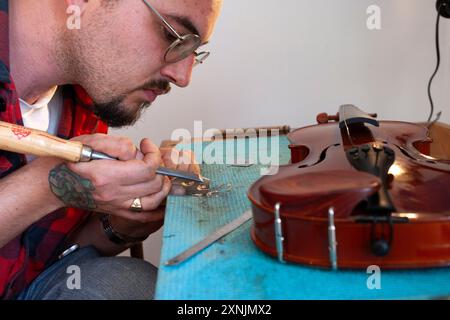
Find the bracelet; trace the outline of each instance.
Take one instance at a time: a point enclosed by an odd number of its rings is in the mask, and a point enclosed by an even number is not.
[[[110,241],[116,244],[121,245],[126,245],[139,243],[147,239],[147,236],[138,238],[136,238],[122,234],[114,230],[114,229],[111,224],[111,215],[109,214],[104,214],[106,215],[102,215],[100,219],[102,223],[103,230]]]

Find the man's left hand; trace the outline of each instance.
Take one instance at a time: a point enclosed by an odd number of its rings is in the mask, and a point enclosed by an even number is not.
[[[152,212],[152,220],[144,224],[118,217],[111,217],[111,223],[114,229],[120,233],[139,238],[140,237],[151,234],[159,230],[162,226],[164,222],[165,206],[161,206]],[[160,149],[162,161],[165,167],[175,170],[186,171],[198,174],[200,174],[200,167],[196,161],[194,153],[190,151],[180,151],[174,148],[168,148],[164,147]],[[184,189],[179,186],[173,186],[170,194],[179,195],[184,195]],[[137,159],[143,156],[138,150]]]

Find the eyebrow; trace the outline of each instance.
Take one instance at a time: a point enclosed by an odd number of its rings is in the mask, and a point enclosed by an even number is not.
[[[174,20],[184,27],[192,33],[197,35],[200,36],[200,34],[198,30],[189,18],[181,16],[168,15],[166,16]]]

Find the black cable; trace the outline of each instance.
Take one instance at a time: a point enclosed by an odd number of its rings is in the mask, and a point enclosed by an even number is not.
[[[431,89],[432,83],[439,69],[440,65],[441,57],[440,52],[439,31],[440,20],[441,12],[443,5],[441,4],[438,9],[438,11],[436,23],[436,33],[435,31],[436,36],[435,40],[436,44],[437,62],[436,68],[428,84],[428,95],[430,103],[431,109],[429,117],[427,122],[430,123],[433,117],[434,111],[434,104],[431,92]]]

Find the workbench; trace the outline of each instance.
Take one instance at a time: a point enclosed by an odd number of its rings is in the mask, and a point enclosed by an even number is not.
[[[251,207],[246,193],[250,185],[260,177],[260,164],[247,167],[235,167],[224,164],[201,165],[203,175],[212,179],[212,187],[231,186],[215,196],[209,197],[168,197],[161,257],[157,282],[156,299],[211,300],[256,300],[339,299],[430,299],[450,295],[450,268],[394,271],[381,271],[380,288],[375,288],[368,283],[372,274],[364,270],[343,270],[333,271],[292,264],[284,264],[260,251],[250,239],[250,229],[252,221],[249,221],[219,241],[177,266],[165,266],[165,262],[204,238],[217,229],[238,217]],[[279,140],[280,164],[287,164],[290,156],[287,137],[282,135]],[[237,151],[239,157],[247,156],[249,143],[257,143],[252,139],[247,139],[247,143],[240,146]],[[198,149],[199,145],[187,144],[177,146],[181,149]],[[204,147],[216,142],[203,143]]]

